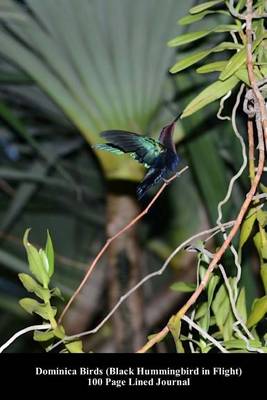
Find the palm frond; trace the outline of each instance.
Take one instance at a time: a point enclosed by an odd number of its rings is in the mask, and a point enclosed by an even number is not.
[[[25,9],[17,6],[17,10],[27,18],[27,23],[20,24],[10,21],[0,30],[1,46],[0,51],[3,56],[17,65],[38,83],[41,87],[65,113],[92,145],[99,141],[99,131],[107,129],[121,129],[138,131],[142,133],[147,132],[149,123],[162,102],[163,91],[167,77],[167,71],[172,62],[173,50],[167,48],[166,43],[177,31],[176,18],[185,13],[188,4],[177,4],[177,0],[167,0],[160,2],[156,0],[137,1],[125,0],[76,0],[57,0],[28,0],[26,4],[32,12],[31,16]],[[139,179],[143,173],[141,167],[132,161],[119,160],[108,154],[98,153],[107,175],[132,179]]]

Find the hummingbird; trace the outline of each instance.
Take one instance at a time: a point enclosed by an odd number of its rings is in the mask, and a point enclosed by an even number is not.
[[[176,121],[180,118],[181,114],[179,114],[171,123],[163,127],[160,133],[158,140],[132,132],[120,130],[109,130],[101,132],[100,136],[106,139],[107,143],[93,146],[95,149],[107,151],[117,155],[125,154],[126,153],[143,165],[148,170],[143,179],[137,186],[137,198],[140,200],[151,187],[167,179],[170,175],[176,171],[179,163],[179,158],[177,154],[173,139],[173,135]]]

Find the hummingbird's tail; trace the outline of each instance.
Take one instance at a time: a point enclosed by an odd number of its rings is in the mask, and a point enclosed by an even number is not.
[[[137,196],[139,201],[150,188],[158,183],[159,183],[162,178],[162,170],[156,169],[151,168],[145,176],[143,180],[137,187]]]

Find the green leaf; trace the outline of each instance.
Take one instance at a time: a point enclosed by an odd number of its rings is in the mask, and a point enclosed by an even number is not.
[[[239,253],[241,253],[241,251],[244,245],[247,241],[249,237],[250,236],[255,222],[257,217],[257,213],[255,209],[256,208],[251,208],[248,212],[242,224],[240,233],[239,244]]]
[[[248,86],[252,85],[250,83],[250,81],[248,75],[247,67],[245,66],[244,66],[240,68],[235,72],[235,76],[242,81]],[[254,73],[257,79],[260,80],[262,79],[262,76],[260,71],[258,67],[256,66],[254,66]]]
[[[215,224],[217,219],[217,205],[226,194],[228,183],[225,173],[225,165],[220,154],[217,151],[218,146],[216,138],[216,129],[212,128],[207,134],[199,135],[194,140],[190,141],[186,147],[187,152],[190,159],[190,166],[194,171],[194,175],[198,190],[205,202],[209,217],[213,224]],[[199,113],[194,116],[194,120],[198,120],[200,125],[202,122],[203,114]],[[192,124],[192,119],[185,119],[184,122],[185,126],[189,129]],[[225,212],[229,215],[230,207],[226,206]],[[197,124],[191,132],[199,130]],[[206,157],[208,153],[210,157]],[[209,175],[209,179],[205,178]]]
[[[197,68],[196,72],[201,74],[214,72],[217,71],[222,71],[225,67],[227,63],[227,61],[218,61],[210,63],[209,63],[198,68]]]
[[[19,303],[24,310],[26,310],[28,313],[33,314],[34,311],[35,313],[36,308],[37,308],[42,305],[41,304],[35,300],[31,298],[24,298],[20,300],[19,299]]]
[[[168,324],[169,329],[174,339],[176,347],[177,353],[183,353],[185,352],[181,341],[180,339],[181,321],[180,317],[176,316],[172,316],[169,321]]]
[[[187,15],[181,18],[178,22],[181,26],[190,24],[198,21],[204,18],[205,16],[217,13],[222,14],[229,16],[230,15],[229,12],[228,12],[224,10],[218,10],[216,11],[204,11],[200,13],[197,14]]]
[[[27,253],[29,265],[30,270],[37,280],[46,288],[48,287],[49,279],[49,277],[45,268],[44,267],[42,259],[36,248],[33,246],[28,242],[28,237],[30,229],[27,229],[24,235],[23,242]]]
[[[212,305],[211,307],[214,314],[215,316],[219,310],[219,309],[224,301],[225,297],[226,299],[227,293],[224,285],[221,285],[212,303]]]
[[[226,50],[242,50],[244,46],[240,44],[232,42],[223,42],[213,48],[212,51],[214,52],[218,52]]]
[[[201,282],[203,280],[205,275],[207,271],[206,265],[204,264],[203,266],[203,262],[204,263],[208,264],[210,259],[209,258],[206,254],[202,253],[200,253],[199,255],[198,253],[199,261],[199,277]]]
[[[211,310],[207,309],[205,314],[199,319],[198,323],[201,328],[206,331],[208,331],[210,324],[210,311]]]
[[[225,322],[223,326],[223,337],[224,341],[230,340],[232,338],[233,330],[233,326],[234,320],[233,315],[231,310],[229,308]],[[228,298],[229,306],[230,304],[229,300]]]
[[[53,330],[55,336],[61,339],[63,339],[65,336],[65,331],[63,326],[61,325],[57,325],[57,326],[54,330],[54,332]]]
[[[44,319],[49,321],[53,320],[56,314],[57,310],[53,307],[50,306],[50,304],[42,304],[33,299],[29,298],[24,298],[19,301],[19,303],[27,312],[31,314],[35,313],[39,315]]]
[[[181,71],[196,63],[206,57],[211,53],[211,50],[206,50],[196,53],[192,54],[189,56],[177,62],[170,70],[171,73],[176,73]]]
[[[183,17],[178,21],[179,25],[184,26],[182,25],[187,25],[198,21],[202,19],[207,15],[213,14],[216,12],[214,11],[203,11],[203,12],[196,14],[191,15],[187,15]]]
[[[188,104],[182,114],[181,118],[187,117],[216,100],[224,96],[228,91],[233,89],[237,85],[239,81],[235,76],[231,77],[223,82],[218,80],[210,85],[206,88]]]
[[[40,315],[43,319],[51,321],[52,320],[53,320],[57,312],[57,310],[55,307],[51,307],[51,305],[49,304],[42,304],[38,306],[34,311],[36,314]]]
[[[238,31],[242,28],[237,25],[223,24],[225,25],[219,25],[213,28],[207,30],[191,32],[180,35],[173,39],[168,42],[168,46],[170,47],[174,47],[183,45],[200,39],[208,35],[213,32],[218,33],[226,32],[231,31]]]
[[[238,32],[242,30],[242,26],[241,25],[231,24],[221,24],[212,29],[212,31],[217,33],[232,32],[230,31]]]
[[[34,331],[33,339],[36,341],[41,342],[45,342],[49,340],[50,340],[55,337],[54,332],[53,330],[50,330],[46,332],[36,331]]]
[[[264,228],[267,224],[267,212],[260,209],[261,210],[257,210],[256,215],[256,217],[261,227]]]
[[[210,30],[199,31],[187,33],[179,36],[173,39],[168,42],[168,46],[171,47],[179,46],[195,41],[204,37],[210,34],[213,30],[212,29]]]
[[[250,328],[258,323],[264,316],[267,312],[267,295],[255,300],[253,304],[252,309],[247,321],[247,327]]]
[[[212,344],[208,343],[208,345],[202,338],[200,341],[200,345],[201,353],[206,354],[212,349]]]
[[[206,57],[210,54],[214,52],[220,52],[226,50],[236,50],[242,48],[241,44],[237,44],[230,42],[223,42],[213,48],[201,51],[197,53],[190,54],[190,55],[177,62],[170,70],[171,73],[175,73],[179,72],[200,61],[204,58]]]
[[[240,291],[239,295],[237,300],[236,307],[238,314],[244,322],[245,324],[247,320],[247,314],[246,301],[246,297],[245,288],[242,288]]]
[[[210,319],[210,326],[212,326],[216,325],[216,319],[213,315]]]
[[[214,0],[212,1],[208,1],[193,7],[189,10],[190,14],[195,14],[199,13],[216,5],[225,1],[222,0]]]
[[[222,333],[223,331],[223,326],[226,319],[230,310],[230,304],[225,286],[223,283],[219,289],[212,303],[211,307],[216,319],[216,322],[221,331]]]
[[[43,267],[43,268],[46,272],[48,276],[49,266],[48,259],[44,250],[42,249],[39,250],[39,254]]]
[[[250,81],[248,75],[247,69],[246,66],[244,66],[240,68],[235,72],[235,75],[238,79],[242,81],[248,86],[250,86]]]
[[[51,296],[49,289],[46,289],[44,288],[35,281],[30,275],[23,273],[19,273],[18,276],[23,285],[26,289],[27,291],[35,293],[37,296],[46,302],[48,302]]]
[[[227,293],[220,307],[215,315],[216,321],[216,323],[221,331],[223,332],[223,335],[227,334],[229,326],[228,324],[226,328],[225,327],[225,326],[227,319],[231,313],[230,301],[228,295]],[[226,332],[223,330],[226,329]]]
[[[259,69],[261,76],[262,77],[266,77],[267,75],[267,66],[265,65],[261,65],[259,68]],[[266,95],[264,92],[263,94],[266,99]]]
[[[242,66],[246,61],[246,48],[244,48],[238,52],[233,56],[230,59],[224,70],[221,74],[220,73],[219,79],[224,81],[225,80],[232,76],[236,71],[242,67]],[[258,39],[254,42],[253,47],[253,51],[254,51],[264,38],[266,34],[264,34]]]
[[[76,341],[69,343],[65,343],[66,348],[67,348],[70,353],[84,353],[83,350],[82,345],[82,341]]]
[[[203,278],[206,273],[207,269],[205,265],[205,264],[209,264],[210,260],[210,258],[208,254],[207,255],[204,251],[199,254],[200,264],[201,264],[199,270],[199,275],[202,281]],[[204,250],[205,246],[204,246],[203,242],[199,241],[201,243],[201,247],[199,247],[200,251],[203,250]]]
[[[214,292],[218,283],[220,279],[217,275],[213,275],[215,276],[212,276],[208,284],[208,290],[207,288],[208,294],[208,310],[210,307],[213,299],[214,293]]]
[[[177,282],[173,284],[170,287],[171,290],[179,292],[194,292],[196,288],[196,285],[192,283],[184,282]]]
[[[260,273],[264,288],[266,296],[267,294],[267,263],[262,263],[260,269]]]
[[[263,192],[263,193],[267,193],[267,187],[261,183],[260,182],[260,187]]]
[[[203,302],[205,303],[201,303],[198,307],[195,315],[195,320],[199,320],[200,319],[207,313],[208,309],[208,304],[207,302]]]
[[[47,232],[47,238],[45,250],[48,261],[49,267],[48,273],[49,277],[53,277],[52,276],[54,272],[54,251],[52,241],[48,229]]]
[[[267,259],[267,243],[266,232],[256,232],[258,233],[254,236],[253,240],[260,258],[262,264],[264,259]]]
[[[245,62],[246,60],[246,49],[244,49],[234,54],[236,55],[232,56],[225,68],[222,72],[219,77],[219,79],[223,81],[231,76],[239,69],[240,69]]]
[[[242,10],[245,6],[246,4],[246,0],[239,0],[236,7],[237,11],[238,11]]]
[[[54,288],[50,291],[51,295],[52,296],[57,297],[63,301],[65,300],[59,288],[55,287],[57,288]]]
[[[254,244],[256,248],[262,263],[263,263],[262,252],[262,241],[260,232],[257,232],[255,236],[253,238]]]
[[[236,349],[247,349],[247,345],[245,341],[241,339],[229,339],[231,340],[224,341],[224,345],[227,350]],[[249,340],[249,345],[256,348],[260,348],[262,346],[260,341],[256,340]]]

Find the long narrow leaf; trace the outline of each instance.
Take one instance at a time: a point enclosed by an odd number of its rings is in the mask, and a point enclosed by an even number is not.
[[[223,82],[218,80],[210,85],[206,88],[195,98],[189,103],[183,112],[182,117],[187,117],[209,104],[218,99],[224,96],[228,91],[233,89],[237,85],[239,81],[237,77],[234,76]]]

